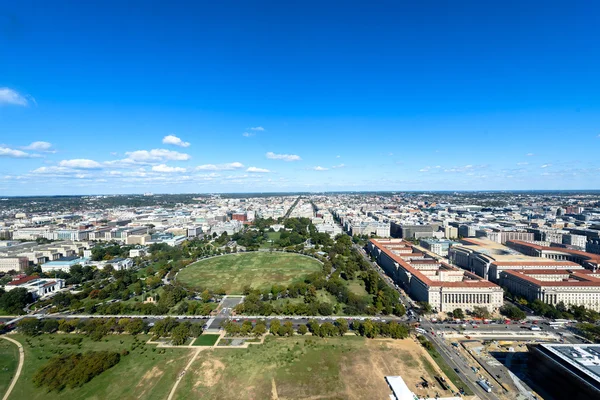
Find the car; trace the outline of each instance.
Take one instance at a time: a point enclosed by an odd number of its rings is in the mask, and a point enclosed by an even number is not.
[[[458,368],[454,368],[454,370],[456,373],[460,373],[459,369]]]

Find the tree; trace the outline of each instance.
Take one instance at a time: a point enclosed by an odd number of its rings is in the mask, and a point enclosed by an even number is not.
[[[454,317],[454,318],[463,320],[465,316],[463,310],[460,308],[456,308],[458,309],[454,309],[452,313]]]
[[[203,302],[207,303],[212,297],[211,293],[206,289],[201,294],[201,298]]]
[[[472,313],[475,317],[485,319],[490,318],[490,314],[491,315],[489,311],[486,307],[481,307],[477,306],[473,309]]]
[[[11,314],[24,314],[24,308],[27,304],[32,302],[32,297],[30,293],[24,288],[17,288],[9,291],[3,294],[0,298],[0,309],[3,309],[6,313]]]
[[[349,329],[347,320],[342,318],[338,318],[335,322],[335,326],[337,327],[340,336],[343,336],[348,330]]]
[[[34,336],[40,333],[40,321],[34,318],[25,318],[17,323],[17,327],[20,332],[27,336]]]
[[[271,321],[270,328],[270,333],[274,335],[277,335],[281,326],[281,324],[279,320],[275,319]]]
[[[258,337],[264,335],[267,331],[265,323],[261,322],[258,322],[254,327],[252,331],[253,334]]]
[[[522,320],[526,318],[526,314],[516,306],[509,304],[500,308],[500,313],[508,318],[512,320]]]
[[[297,330],[298,334],[303,335],[305,335],[308,331],[308,329],[306,325],[300,325]]]
[[[51,319],[47,319],[42,322],[41,326],[41,330],[46,333],[53,333],[57,331],[59,327],[59,323],[57,320]]]
[[[421,308],[421,309],[424,314],[428,314],[432,312],[432,308],[430,304],[427,302],[423,301],[418,303]]]
[[[182,345],[185,343],[189,336],[189,326],[186,324],[179,324],[172,330],[171,335],[171,340],[174,346],[175,345]]]

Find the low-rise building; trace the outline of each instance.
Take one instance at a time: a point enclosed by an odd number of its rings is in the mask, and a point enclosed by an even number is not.
[[[42,272],[47,272],[60,271],[69,272],[71,267],[78,264],[83,266],[89,264],[89,259],[85,258],[81,258],[76,256],[72,256],[70,257],[64,257],[57,260],[48,262],[41,265]]]
[[[5,290],[8,291],[18,288],[25,288],[35,299],[47,296],[65,287],[65,281],[62,279],[48,279],[32,276],[28,276],[11,281],[5,285]]]
[[[460,243],[454,241],[441,239],[420,239],[419,244],[424,248],[434,253],[443,257],[447,257],[449,248],[453,245]]]

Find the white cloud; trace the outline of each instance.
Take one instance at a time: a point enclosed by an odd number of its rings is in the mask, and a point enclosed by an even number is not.
[[[26,150],[45,151],[49,150],[52,146],[52,144],[48,142],[42,141],[35,141],[30,144],[30,145],[22,147],[22,148]]]
[[[152,167],[152,171],[156,172],[171,173],[178,172],[182,172],[180,173],[186,172],[186,169],[181,167],[174,167],[168,166],[164,164],[160,164]]]
[[[196,170],[221,171],[230,170],[234,170],[243,168],[244,166],[242,163],[238,162],[231,162],[233,163],[217,164],[207,164],[196,167]]]
[[[14,90],[3,86],[0,90],[0,105],[7,104],[11,105],[28,106],[29,102],[27,97],[20,94]]]
[[[526,162],[518,162],[517,165],[527,165],[530,163]]]
[[[167,160],[174,161],[185,161],[190,159],[192,157],[188,154],[182,153],[175,151],[164,149],[153,149],[149,151],[145,150],[140,150],[124,153],[129,157],[123,161],[127,164],[128,160],[132,162],[142,163],[146,163],[159,162]]]
[[[337,154],[336,158],[340,158],[342,156],[338,155]]]
[[[484,169],[488,167],[488,165],[470,165],[469,163],[469,165],[453,167],[451,168],[444,169],[444,172],[451,173],[455,173],[472,172],[473,170],[477,170]]]
[[[419,172],[428,172],[430,170],[429,167],[427,167],[420,169]]]
[[[183,140],[176,136],[171,134],[166,136],[162,139],[162,143],[164,144],[168,144],[177,146],[182,147],[189,147],[191,143],[182,141]]]
[[[30,154],[22,151],[21,150],[13,149],[6,147],[0,147],[0,157],[21,158],[30,158],[37,157],[37,155]]]
[[[297,155],[287,154],[276,154],[272,152],[266,152],[266,157],[270,159],[281,160],[288,161],[286,162],[293,161],[300,161],[301,157]]]
[[[249,132],[245,132],[241,135],[245,137],[250,137],[255,136],[255,133]]]
[[[346,165],[342,163],[343,164],[337,164],[339,165],[332,166],[332,170],[333,169],[345,168],[346,166]]]
[[[255,173],[269,173],[270,171],[270,170],[262,168],[254,167],[249,167],[246,171],[246,172]]]
[[[529,157],[534,156],[534,153],[528,153],[525,155]]]
[[[73,172],[69,168],[56,166],[43,166],[31,171],[31,173],[36,174],[64,174],[69,172]]]
[[[61,167],[77,169],[97,169],[102,168],[101,164],[93,160],[87,159],[72,159],[70,160],[64,160],[60,161],[59,166]]]
[[[326,171],[329,169],[324,167],[318,166],[316,166],[312,168],[313,170],[318,171]]]
[[[551,166],[553,164],[544,164],[540,166],[542,167],[540,168],[546,168]]]
[[[257,131],[265,131],[265,129],[261,126],[256,126],[258,127],[253,127],[249,128],[250,130]]]

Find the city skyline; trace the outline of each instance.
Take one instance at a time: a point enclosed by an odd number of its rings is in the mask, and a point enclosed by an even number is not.
[[[600,163],[596,156],[600,143],[600,80],[595,76],[600,64],[595,42],[599,11],[597,5],[580,3],[544,8],[513,2],[496,6],[470,2],[432,7],[381,3],[376,5],[303,3],[303,7],[267,2],[251,5],[204,4],[126,5],[110,2],[101,7],[89,4],[49,5],[11,4],[0,19],[0,52],[15,61],[0,64],[0,191],[3,196],[29,195],[161,193],[242,193],[265,192],[472,190],[600,190]]]

